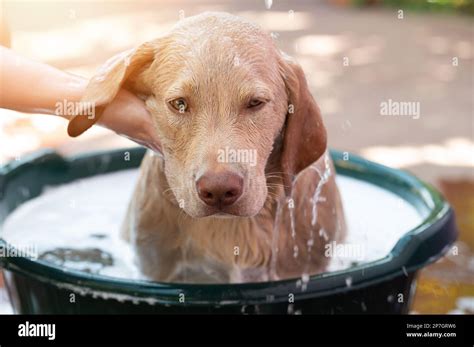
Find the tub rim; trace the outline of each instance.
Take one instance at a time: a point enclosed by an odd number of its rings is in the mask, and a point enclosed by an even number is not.
[[[401,190],[391,191],[404,199],[411,198],[408,202],[425,215],[420,225],[405,233],[398,241],[387,256],[370,262],[360,264],[345,270],[324,273],[311,276],[305,290],[298,283],[299,278],[267,282],[232,284],[191,284],[156,282],[141,280],[129,280],[94,274],[63,268],[43,261],[21,257],[0,257],[0,266],[7,270],[37,279],[55,286],[85,295],[107,296],[119,300],[133,300],[147,302],[151,304],[182,305],[179,301],[180,294],[184,294],[186,299],[184,305],[190,306],[199,305],[244,305],[274,302],[288,302],[288,294],[294,294],[294,301],[348,291],[352,289],[361,288],[405,274],[406,276],[422,267],[435,261],[445,254],[457,236],[452,209],[436,189],[407,172],[390,168],[349,153],[349,160],[343,160],[346,153],[332,150],[331,154],[338,174],[362,180],[385,189],[398,186]],[[100,164],[103,158],[116,159],[128,151],[136,159],[117,169],[94,169],[93,174],[82,176],[87,177],[136,167],[145,152],[144,148],[125,148],[109,151],[95,151],[64,158],[53,150],[41,151],[16,162],[11,162],[0,169],[0,201],[1,205],[6,199],[2,193],[11,178],[39,165],[41,170],[48,170],[60,168],[67,173],[95,160]],[[15,249],[0,237],[0,250]],[[346,282],[349,276],[353,285],[347,287]],[[61,184],[72,181],[78,177],[56,183]],[[0,220],[0,231],[4,221]],[[34,195],[24,201],[38,196]]]

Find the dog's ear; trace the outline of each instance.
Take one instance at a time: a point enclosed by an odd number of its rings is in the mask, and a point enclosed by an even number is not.
[[[279,65],[281,74],[285,82],[288,95],[288,110],[286,118],[286,124],[283,136],[283,147],[281,155],[281,165],[283,173],[283,181],[286,194],[290,195],[294,177],[301,171],[320,158],[326,152],[327,140],[326,131],[322,121],[320,110],[311,94],[302,68],[294,61],[290,57],[282,56]]]
[[[95,115],[87,115],[77,112],[69,122],[68,129],[68,134],[73,137],[80,135],[98,121],[106,105],[114,99],[120,88],[130,80],[132,76],[139,74],[153,62],[156,49],[156,42],[147,42],[134,49],[119,54],[111,58],[101,67],[90,81],[81,100],[82,105],[92,105],[95,111]]]

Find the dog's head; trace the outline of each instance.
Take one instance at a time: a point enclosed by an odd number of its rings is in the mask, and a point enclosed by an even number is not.
[[[270,155],[279,157],[279,171],[287,192],[291,189],[291,182],[295,175],[318,159],[326,150],[326,134],[318,107],[311,96],[301,67],[278,51],[269,35],[256,26],[240,18],[226,14],[207,13],[183,20],[167,35],[142,45],[110,60],[90,82],[83,100],[96,103],[98,117],[102,107],[113,100],[120,87],[125,87],[146,99],[146,104],[154,120],[161,141],[167,181],[176,199],[186,213],[194,217],[223,214],[250,216],[257,214],[263,206],[268,194],[267,178],[268,162]],[[79,116],[71,121],[68,130],[72,137],[82,133],[96,121]]]

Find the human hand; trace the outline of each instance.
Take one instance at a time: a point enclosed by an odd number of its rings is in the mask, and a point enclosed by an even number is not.
[[[118,134],[127,138],[156,152],[161,152],[161,146],[150,114],[147,110],[144,102],[139,98],[127,90],[121,89],[111,103],[107,105],[98,121],[98,124],[112,130]]]
[[[0,45],[0,107],[28,113],[37,113],[57,115],[69,120],[75,115],[67,112],[58,112],[58,103],[67,102],[78,102],[82,99],[89,81],[82,77],[70,74],[45,64],[27,59]],[[98,120],[99,124],[113,131],[155,151],[161,152],[160,142],[157,136],[151,116],[148,112],[143,101],[133,94],[123,89],[117,93],[113,101],[107,105]]]

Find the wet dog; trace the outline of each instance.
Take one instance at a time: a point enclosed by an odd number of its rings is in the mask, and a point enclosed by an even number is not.
[[[335,180],[335,172],[327,151],[327,138],[320,111],[310,92],[302,69],[294,60],[279,51],[270,36],[256,25],[238,17],[222,13],[205,13],[181,21],[167,34],[113,58],[90,82],[83,101],[95,103],[99,116],[101,107],[112,101],[121,87],[127,88],[145,99],[162,143],[162,153],[158,155],[150,152],[144,158],[139,179],[123,225],[123,235],[135,248],[140,267],[144,274],[153,280],[182,282],[238,282],[288,278],[324,271],[329,261],[324,254],[325,245],[343,240],[346,229],[341,201]],[[93,123],[75,118],[69,124],[70,132],[78,134]]]

